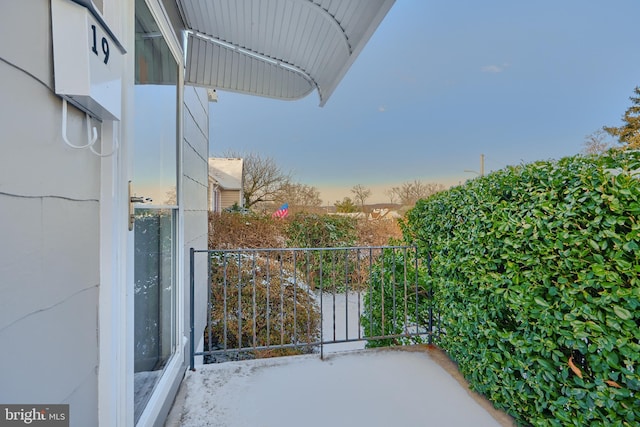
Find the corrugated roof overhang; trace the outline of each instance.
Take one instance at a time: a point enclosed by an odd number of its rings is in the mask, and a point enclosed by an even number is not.
[[[324,105],[393,4],[394,0],[176,0],[187,34],[186,68],[185,83],[207,87],[287,100],[300,99],[316,89],[320,98],[320,106]]]

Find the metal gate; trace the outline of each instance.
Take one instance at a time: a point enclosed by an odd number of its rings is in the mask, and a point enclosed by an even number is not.
[[[318,352],[324,358],[325,348],[345,346],[354,343],[370,346],[398,345],[431,341],[433,333],[433,302],[427,279],[428,264],[423,266],[415,246],[378,246],[372,247],[246,249],[220,250],[190,250],[191,273],[190,288],[191,349],[190,364],[193,371],[195,356],[203,356],[206,363],[278,355]],[[208,284],[206,304],[194,301],[195,257],[207,257]],[[204,331],[194,331],[195,306],[206,307],[206,326]],[[204,347],[202,351],[195,352],[196,334],[204,334]]]

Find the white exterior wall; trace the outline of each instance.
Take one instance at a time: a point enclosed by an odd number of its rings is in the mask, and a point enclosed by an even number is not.
[[[190,248],[203,250],[208,248],[208,208],[207,204],[208,188],[208,168],[209,140],[208,136],[209,122],[209,103],[206,89],[187,86],[184,89],[184,102],[185,106],[183,127],[184,131],[183,154],[184,163],[183,181],[184,231],[184,256],[185,262],[184,281],[186,292],[184,322],[188,339],[189,317],[189,290],[190,268],[189,264]],[[206,324],[207,274],[207,264],[206,257],[201,254],[195,257],[195,340],[195,346],[201,348],[204,328]],[[185,353],[188,359],[188,347]]]
[[[131,425],[133,403],[133,294],[126,289],[132,289],[132,234],[126,228],[128,199],[126,185],[131,173],[132,136],[133,52],[133,0],[104,0],[104,15],[128,50],[123,71],[123,110],[119,153],[113,157],[101,159],[86,149],[76,150],[66,146],[61,137],[61,100],[54,92],[51,31],[50,0],[2,0],[0,18],[0,118],[0,350],[0,404],[70,404],[71,427]],[[180,244],[183,248],[179,303],[184,307],[179,338],[189,337],[189,248],[207,249],[208,101],[205,89],[186,87],[183,94],[181,164]],[[184,347],[179,364],[158,387],[159,402],[153,416],[145,418],[145,424],[162,425],[188,362],[188,340],[183,338]],[[69,104],[67,134],[70,141],[80,144],[86,139],[85,115]],[[206,292],[206,259],[202,256],[197,265],[199,280],[196,289],[204,305]],[[112,126],[102,126],[94,120],[103,141],[110,141]],[[197,308],[200,331],[204,326],[205,314],[203,305]]]
[[[54,95],[51,37],[50,6],[48,0],[3,1],[0,17],[0,129],[2,135],[0,162],[0,316],[0,403],[67,403],[71,405],[72,426],[95,426],[98,415],[98,310],[100,250],[99,220],[100,214],[100,159],[87,150],[75,150],[65,145],[61,136],[61,99]],[[68,121],[68,138],[79,143],[86,138],[84,115],[70,106]]]

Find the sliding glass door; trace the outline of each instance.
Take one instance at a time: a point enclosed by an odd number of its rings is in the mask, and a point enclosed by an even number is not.
[[[176,352],[177,334],[176,328],[177,232],[178,110],[178,65],[147,5],[144,0],[136,0],[135,23],[135,75],[134,114],[135,130],[133,172],[131,187],[131,198],[134,220],[134,373],[135,419],[136,423],[148,402],[170,358]]]

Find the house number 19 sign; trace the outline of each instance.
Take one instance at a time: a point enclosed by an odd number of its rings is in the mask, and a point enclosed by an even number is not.
[[[51,8],[55,80],[55,92],[74,105],[99,120],[120,120],[121,108],[122,76],[123,76],[122,57],[126,52],[104,20],[88,1],[89,8],[70,0],[51,0]]]
[[[91,24],[92,41],[92,45],[91,49],[94,54],[99,56],[102,54],[104,58],[103,60],[104,64],[107,64],[109,59],[109,41],[105,36],[101,37],[100,46],[101,44],[101,53],[99,53],[97,46],[97,38],[98,40],[96,25]]]

